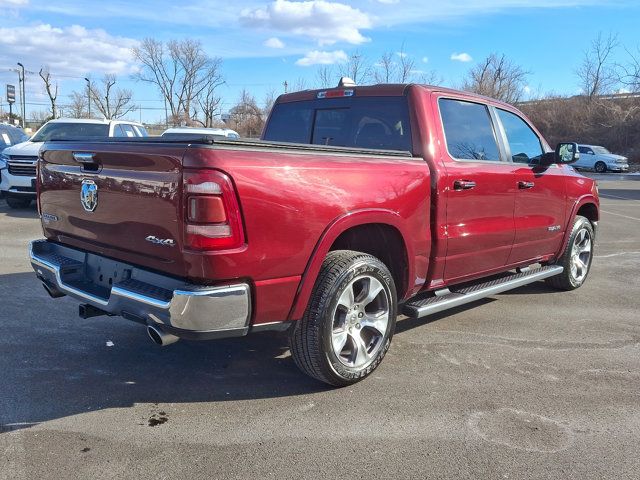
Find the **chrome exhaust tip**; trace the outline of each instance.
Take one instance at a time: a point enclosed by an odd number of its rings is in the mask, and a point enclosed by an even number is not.
[[[152,341],[156,344],[162,346],[166,346],[176,342],[179,340],[179,337],[165,332],[159,328],[150,324],[147,328],[147,332]]]

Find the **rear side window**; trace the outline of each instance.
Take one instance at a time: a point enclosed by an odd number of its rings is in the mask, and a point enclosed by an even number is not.
[[[274,108],[264,135],[264,140],[385,150],[393,150],[412,151],[410,127],[406,97],[357,97],[330,99],[323,99],[277,104]]]
[[[485,105],[451,99],[439,99],[439,105],[448,151],[453,158],[461,160],[471,160],[500,161],[500,156],[489,112]]]
[[[508,111],[497,109],[498,115],[505,131],[510,148],[513,161],[517,163],[538,163],[543,152],[542,146],[539,138],[527,123],[520,117]]]

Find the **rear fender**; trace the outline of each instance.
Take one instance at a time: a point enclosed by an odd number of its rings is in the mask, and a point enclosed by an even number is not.
[[[403,239],[407,250],[407,270],[409,282],[414,278],[414,254],[413,245],[406,240],[411,238],[407,234],[403,219],[395,212],[383,209],[367,209],[347,213],[334,220],[324,231],[314,249],[304,272],[289,316],[289,320],[297,320],[302,317],[309,301],[314,286],[324,260],[335,240],[344,232],[353,227],[368,224],[385,224],[395,228],[399,231]]]

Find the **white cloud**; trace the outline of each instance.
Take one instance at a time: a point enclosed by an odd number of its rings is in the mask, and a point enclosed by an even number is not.
[[[408,56],[408,54],[404,52],[400,51],[401,52],[396,52],[396,55],[400,57],[401,58],[407,58]]]
[[[348,58],[346,53],[342,50],[338,50],[336,51],[313,51],[309,52],[302,58],[298,59],[295,63],[300,66],[309,66],[321,64],[322,65],[327,65],[344,62]]]
[[[399,0],[377,0],[379,3],[384,4],[395,4],[399,3]]]
[[[422,57],[422,61],[423,63],[427,63],[429,62],[429,58],[427,56],[423,56],[425,57]]]
[[[471,56],[467,53],[453,53],[450,58],[451,60],[455,61],[466,62],[470,62],[473,60]]]
[[[0,0],[0,8],[5,7],[9,7],[13,8],[26,6],[29,2],[29,0]]]
[[[360,32],[360,30],[372,28],[372,20],[368,15],[360,10],[344,4],[322,0],[313,0],[298,2],[286,0],[276,0],[263,8],[249,9],[242,10],[241,19],[242,24],[248,27],[264,28],[309,37],[318,42],[319,45],[331,45],[340,41],[352,44],[361,44],[370,40]]]
[[[263,45],[270,48],[280,49],[285,47],[285,44],[279,38],[275,37],[271,37],[264,42]]]
[[[531,92],[531,88],[527,85],[528,86],[524,86],[523,90],[525,94],[530,94]]]
[[[131,48],[137,44],[137,40],[121,37],[115,37],[100,29],[90,29],[77,25],[59,28],[48,24],[38,24],[27,26],[0,28],[0,63],[12,64],[21,60],[27,69],[37,71],[42,66],[48,66],[52,74],[82,77],[90,72],[103,73],[126,74],[134,70]]]

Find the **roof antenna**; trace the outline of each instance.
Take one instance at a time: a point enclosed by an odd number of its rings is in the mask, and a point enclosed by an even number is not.
[[[341,77],[339,83],[338,82],[338,87],[352,87],[356,86],[356,84],[353,79],[352,79],[348,77]]]

